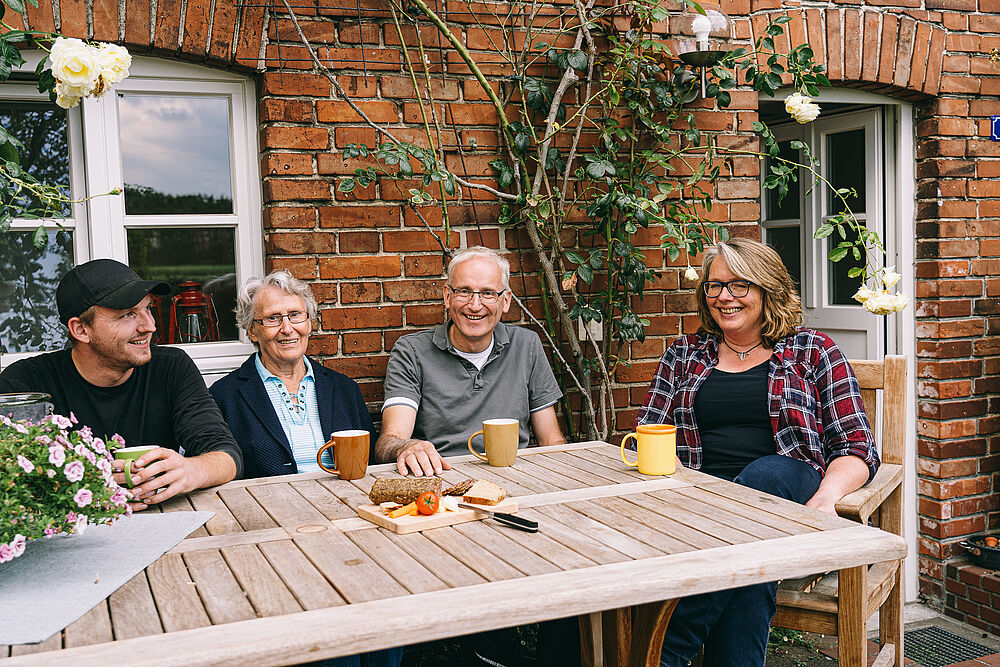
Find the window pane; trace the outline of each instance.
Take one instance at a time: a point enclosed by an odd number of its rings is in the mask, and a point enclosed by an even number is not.
[[[66,341],[65,327],[59,321],[55,298],[55,291],[59,281],[74,265],[72,232],[60,230],[47,232],[45,248],[36,248],[33,242],[34,230],[19,231],[10,230],[0,234],[0,345],[6,353],[43,351],[62,348]]]
[[[854,213],[864,213],[866,208],[866,171],[865,129],[857,129],[848,131],[828,134],[826,139],[827,145],[827,160],[828,178],[835,189],[852,188],[857,192],[857,197],[847,196],[847,202]],[[841,212],[842,204],[828,189],[828,213],[833,214]]]
[[[800,182],[798,181],[788,183],[788,192],[779,205],[778,200],[778,192],[774,190],[766,190],[767,204],[767,220],[799,219],[800,215]],[[779,156],[788,160],[799,162],[799,151],[793,150],[790,146],[791,141],[779,142]],[[764,161],[767,171],[765,175],[769,174],[773,161],[769,158]]]
[[[69,195],[69,161],[66,111],[49,102],[28,102],[0,101],[0,125],[24,144],[19,153],[20,167],[43,183],[60,186],[60,192]],[[16,200],[15,205],[21,210],[40,207],[37,197],[27,195]],[[35,212],[41,217],[70,217],[70,208],[66,204],[60,210]]]
[[[118,101],[125,193],[126,215],[233,213],[230,150],[229,102],[226,97],[161,96],[119,94]]]
[[[159,343],[201,342],[238,339],[234,313],[236,286],[235,230],[231,228],[177,228],[171,229],[127,229],[129,264],[142,278],[166,281],[173,286],[172,295],[161,298],[156,312]],[[195,285],[181,285],[190,281]]]
[[[774,248],[783,261],[797,289],[801,292],[800,278],[801,274],[801,258],[800,227],[793,227],[770,228],[766,230],[766,243]]]
[[[838,262],[832,262],[828,260],[830,277],[829,296],[831,305],[860,305],[852,298],[861,285],[860,277],[849,278],[848,273],[851,268],[858,267],[863,267],[863,255],[861,260],[855,260],[853,254],[849,253],[846,257]],[[837,246],[842,240],[837,232],[828,238],[828,248]],[[847,240],[857,240],[857,234],[851,229],[847,229]]]

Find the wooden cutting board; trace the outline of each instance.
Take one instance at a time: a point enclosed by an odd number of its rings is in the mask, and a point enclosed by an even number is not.
[[[431,515],[409,515],[396,518],[389,518],[378,505],[370,504],[357,507],[357,512],[360,517],[399,534],[411,533],[436,528],[487,518],[487,514],[482,514],[472,510],[460,508],[456,511],[446,511],[442,509]],[[477,505],[488,511],[511,513],[517,511],[518,506],[516,500],[508,498],[496,505]]]

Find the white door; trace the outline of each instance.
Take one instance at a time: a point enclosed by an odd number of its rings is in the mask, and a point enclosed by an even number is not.
[[[844,207],[825,184],[813,185],[810,172],[801,169],[799,181],[791,186],[785,199],[779,204],[776,191],[767,191],[762,208],[765,242],[776,248],[798,284],[803,303],[806,326],[825,332],[832,337],[850,358],[882,358],[886,350],[886,319],[869,314],[853,298],[861,279],[848,277],[848,271],[859,264],[850,256],[836,263],[828,260],[829,250],[842,240],[836,233],[820,243],[813,238],[813,231]],[[823,176],[837,188],[851,188],[857,192],[857,197],[848,197],[848,204],[860,223],[876,231],[891,245],[896,231],[886,222],[891,220],[891,199],[885,196],[891,181],[892,138],[884,130],[887,119],[892,122],[892,110],[884,107],[868,107],[857,111],[846,110],[820,118],[808,125],[788,124],[772,128],[781,148],[781,156],[803,163],[804,157],[790,147],[790,141],[799,140],[809,145],[814,156],[819,158]]]

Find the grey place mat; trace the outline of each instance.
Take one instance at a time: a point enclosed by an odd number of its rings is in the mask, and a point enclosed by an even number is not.
[[[124,518],[112,525],[89,526],[82,535],[52,537],[31,542],[22,556],[0,566],[0,645],[42,642],[63,629],[106,598],[213,516],[211,511],[143,513]]]

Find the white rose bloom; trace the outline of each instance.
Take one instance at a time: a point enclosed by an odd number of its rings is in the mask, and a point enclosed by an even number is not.
[[[97,51],[78,39],[58,37],[55,42],[49,57],[51,71],[58,81],[73,88],[84,91],[84,95],[89,94],[97,83],[101,73],[101,68],[97,58]]]
[[[886,269],[881,281],[884,283],[887,288],[891,288],[901,279],[901,275],[891,270],[895,267],[890,267]]]
[[[125,48],[114,44],[103,43],[98,46],[97,53],[97,58],[101,68],[101,74],[107,85],[115,85],[127,77],[132,60],[131,56]]]
[[[692,281],[698,280],[699,276],[698,271],[692,267],[688,267],[685,272],[684,275],[687,280]]]
[[[812,102],[812,98],[806,97],[799,93],[794,93],[785,99],[785,109],[798,123],[803,124],[809,123],[817,118],[820,113],[820,106]]]
[[[70,85],[57,80],[55,91],[57,97],[56,102],[58,106],[65,109],[69,109],[77,106],[82,98],[86,96],[88,92],[78,87]]]
[[[857,292],[852,296],[855,300],[862,304],[866,303],[874,294],[874,293],[864,285],[857,290]]]
[[[881,291],[874,294],[864,302],[864,308],[875,315],[886,315],[895,312],[895,304],[893,296],[886,291]]]
[[[909,303],[909,298],[907,295],[900,293],[893,295],[894,308],[895,312],[900,312],[906,308]]]

